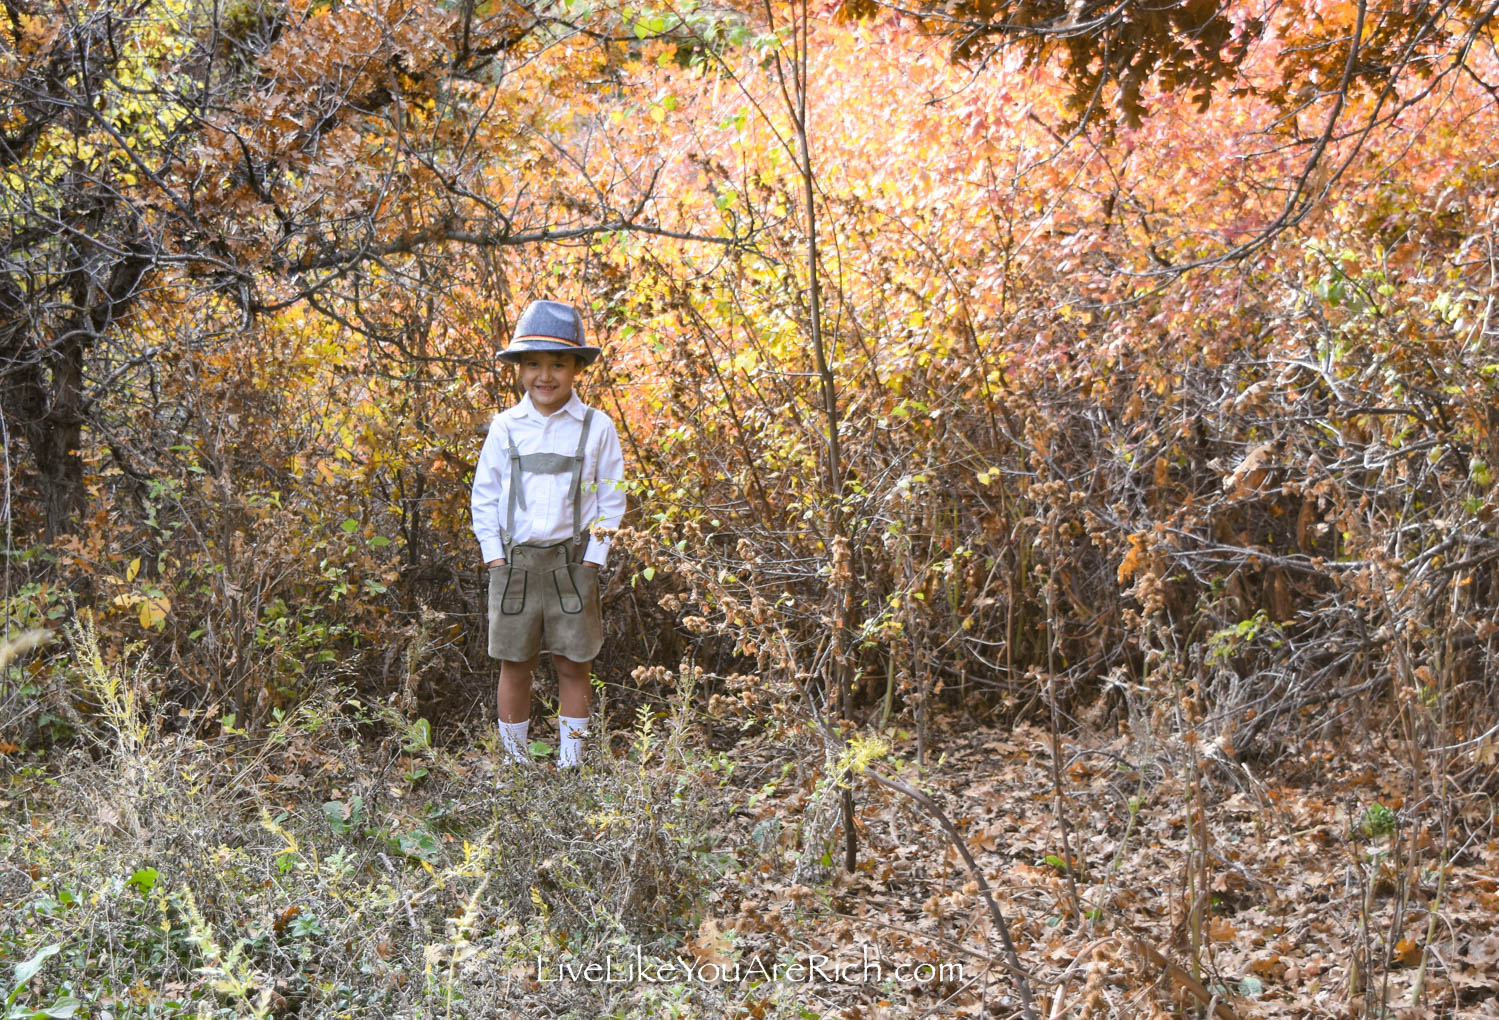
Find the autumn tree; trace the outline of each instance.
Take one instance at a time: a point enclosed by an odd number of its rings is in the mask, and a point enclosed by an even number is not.
[[[4,309],[4,404],[8,434],[23,440],[34,470],[45,536],[68,530],[86,503],[80,456],[82,429],[100,426],[100,397],[153,376],[164,352],[195,353],[242,335],[258,317],[302,303],[389,348],[403,349],[421,316],[422,295],[443,292],[465,255],[642,226],[651,173],[587,166],[587,136],[599,129],[588,109],[608,90],[610,50],[545,11],[467,3],[452,7],[394,2],[269,4],[250,1],[225,6],[205,3],[11,6],[0,78],[9,114],[0,143],[7,221],[0,294]],[[125,321],[148,306],[175,320],[197,320],[196,337],[167,340]],[[110,448],[120,470],[138,482],[150,474],[149,458],[122,435]],[[493,298],[504,297],[504,280],[491,280]]]
[[[853,570],[854,682],[870,719],[978,688],[1019,710],[1089,704],[1101,683],[1125,702],[1137,691],[1182,692],[1192,718],[1237,732],[1244,748],[1415,669],[1414,649],[1456,627],[1469,635],[1448,679],[1485,706],[1492,702],[1476,680],[1493,654],[1476,574],[1492,563],[1481,536],[1492,429],[1482,416],[1492,344],[1490,257],[1478,254],[1492,216],[1492,170],[1473,171],[1470,145],[1492,122],[1493,50],[1479,47],[1435,92],[1413,77],[1381,111],[1379,90],[1352,89],[1312,176],[1306,162],[1336,98],[1323,95],[1313,129],[1290,137],[1269,86],[1299,51],[1262,36],[1237,68],[1253,90],[1220,89],[1205,112],[1190,94],[1150,91],[1155,117],[1064,130],[1072,108],[1065,61],[955,69],[933,40],[881,18],[842,28],[818,24],[809,52],[823,315],[836,391],[850,555],[835,554],[828,529],[824,395],[806,321],[808,216],[774,66],[753,60],[652,75],[696,133],[718,197],[700,216],[731,220],[753,207],[775,211],[778,226],[716,275],[690,244],[622,247],[617,310],[636,336],[663,337],[673,373],[638,392],[652,354],[642,350],[629,391],[640,422],[649,511],[664,522],[651,565],[680,579],[665,601],[752,716],[810,696],[798,687],[824,677],[836,643],[836,569]],[[1382,524],[1414,512],[1397,479],[1421,478],[1423,520],[1464,505],[1459,574],[1430,573],[1443,537],[1397,543]],[[1374,660],[1390,633],[1420,634],[1393,669]],[[1365,460],[1389,473],[1374,486],[1355,469]],[[747,684],[724,647],[756,663]],[[1393,567],[1390,542],[1408,550],[1409,568]],[[1431,582],[1417,599],[1405,568]]]
[[[1443,469],[1426,482],[1460,502],[1456,461],[1482,460],[1481,348],[1411,340],[1471,321],[1483,173],[1462,168],[1464,118],[1482,121],[1493,76],[1489,11],[1448,5],[1435,23],[1333,3],[1303,8],[1110,7],[1069,28],[1060,8],[882,12],[837,24],[804,7],[506,8],[359,4],[109,9],[92,22],[51,8],[11,21],[7,87],[35,107],[8,127],[10,234],[5,427],[37,468],[18,489],[22,536],[63,532],[94,490],[79,545],[55,541],[76,570],[110,573],[102,595],[226,689],[258,681],[231,649],[262,639],[288,671],[314,646],[423,646],[422,607],[463,611],[464,472],[498,383],[487,356],[510,308],[545,291],[583,302],[612,356],[593,381],[628,427],[650,533],[632,551],[681,588],[645,602],[670,640],[629,646],[634,660],[696,647],[726,675],[758,675],[773,707],[856,687],[854,713],[925,712],[939,694],[978,687],[1024,707],[1044,689],[1083,695],[1100,676],[1173,677],[1206,627],[1245,672],[1287,635],[1309,650],[1320,623],[1287,631],[1284,615],[1363,598],[1313,564],[1348,544],[1333,528],[1382,503],[1355,485],[1261,506],[1278,450],[1326,465],[1326,430],[1262,436],[1274,418],[1240,416],[1312,393],[1345,444],[1442,421]],[[1308,651],[1274,681],[1279,696],[1336,668]],[[1225,703],[1256,697],[1213,660]],[[1398,305],[1348,296],[1407,286],[1416,298]],[[399,652],[357,659],[392,684]],[[1309,377],[1271,373],[1276,358],[1310,362]],[[988,27],[951,58],[961,28]]]

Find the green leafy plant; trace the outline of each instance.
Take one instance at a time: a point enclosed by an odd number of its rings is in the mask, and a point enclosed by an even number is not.
[[[367,820],[363,798],[357,794],[345,801],[327,801],[322,806],[322,812],[331,830],[338,835],[345,836],[365,828]]]
[[[135,870],[126,881],[126,885],[136,891],[142,896],[148,896],[158,883],[159,873],[154,867],[146,867]]]
[[[15,966],[13,970],[12,987],[6,999],[6,1020],[63,1020],[73,1017],[82,1004],[79,1000],[70,995],[60,997],[50,1006],[36,1009],[17,1005],[17,1001],[30,982],[41,970],[48,960],[57,955],[61,950],[61,944],[51,944],[40,949],[29,959]]]
[[[1361,815],[1358,825],[1360,832],[1369,837],[1382,837],[1392,835],[1396,829],[1397,821],[1395,813],[1387,806],[1379,802],[1375,802],[1367,807]]]

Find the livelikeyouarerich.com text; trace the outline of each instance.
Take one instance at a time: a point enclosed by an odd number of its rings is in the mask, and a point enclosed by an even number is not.
[[[794,984],[867,983],[878,984],[890,979],[902,985],[965,982],[964,965],[956,962],[889,962],[872,955],[869,947],[864,947],[860,958],[835,957],[815,952],[767,963],[756,957],[745,961],[665,960],[646,959],[638,945],[631,956],[588,960],[547,960],[538,956],[536,963],[538,980],[544,983],[562,982],[605,983],[668,983],[694,981],[708,984],[762,982]]]

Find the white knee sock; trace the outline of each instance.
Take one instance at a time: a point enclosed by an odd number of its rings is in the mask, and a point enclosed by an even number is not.
[[[520,764],[530,764],[528,737],[529,719],[514,723],[498,722],[498,728],[503,754],[511,760]]]
[[[581,764],[582,740],[588,721],[588,717],[571,717],[558,715],[558,724],[561,747],[559,757],[559,764],[563,767],[573,767]]]

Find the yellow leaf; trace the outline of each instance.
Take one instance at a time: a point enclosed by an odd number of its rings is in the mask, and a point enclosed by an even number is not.
[[[138,618],[143,628],[150,629],[154,628],[158,630],[162,629],[166,617],[170,608],[169,600],[164,597],[144,599],[140,604]]]
[[[1119,566],[1117,572],[1118,583],[1123,584],[1138,570],[1141,564],[1141,551],[1144,540],[1138,535],[1129,535],[1129,541],[1130,547]]]
[[[138,576],[141,565],[141,557],[136,557],[130,563],[127,568],[125,578],[127,582],[133,581]]]

